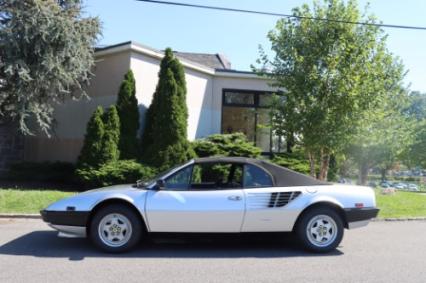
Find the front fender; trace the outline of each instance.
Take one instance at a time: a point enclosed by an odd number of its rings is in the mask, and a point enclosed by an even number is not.
[[[53,203],[46,208],[47,211],[80,211],[89,212],[93,210],[96,206],[103,202],[110,200],[119,200],[124,201],[134,206],[140,213],[145,219],[145,211],[144,211],[146,196],[146,191],[138,189],[129,189],[127,190],[97,190],[89,191],[66,198]]]

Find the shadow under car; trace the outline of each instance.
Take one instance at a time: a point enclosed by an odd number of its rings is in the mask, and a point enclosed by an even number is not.
[[[35,231],[12,240],[0,246],[0,254],[23,256],[68,258],[70,260],[82,260],[87,257],[146,258],[239,258],[250,257],[261,258],[331,256],[343,255],[341,251],[337,250],[324,254],[316,254],[304,251],[291,233],[265,233],[229,235],[223,234],[194,234],[190,235],[162,234],[153,234],[134,249],[126,253],[116,254],[110,254],[99,251],[86,239],[59,238],[56,231]]]

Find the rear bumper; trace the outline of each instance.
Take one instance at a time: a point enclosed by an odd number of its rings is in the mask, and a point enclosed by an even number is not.
[[[374,208],[349,208],[344,210],[345,212],[345,216],[348,227],[350,229],[361,227],[367,225],[371,219],[377,217],[379,210],[380,209]]]

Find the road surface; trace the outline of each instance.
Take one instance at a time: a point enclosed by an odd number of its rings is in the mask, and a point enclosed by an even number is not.
[[[211,237],[200,240],[194,239],[155,239],[141,245],[133,252],[127,254],[113,255],[97,252],[86,239],[64,239],[56,237],[56,233],[40,220],[34,219],[0,219],[0,282],[168,282],[354,282],[426,282],[426,221],[386,222],[373,222],[368,227],[350,231],[346,230],[345,236],[337,251],[322,256],[303,252],[291,235],[256,236],[244,237]]]

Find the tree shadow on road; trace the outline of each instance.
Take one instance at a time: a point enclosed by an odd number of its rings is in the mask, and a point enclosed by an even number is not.
[[[56,231],[35,231],[22,236],[0,246],[0,254],[6,255],[27,256],[54,258],[67,258],[70,260],[82,260],[88,257],[144,258],[246,258],[244,257],[265,258],[308,257],[335,256],[344,255],[341,251],[337,250],[326,254],[317,254],[305,252],[291,234],[264,234],[234,235],[230,236],[226,235],[197,235],[187,236],[173,235],[151,237],[142,243],[135,250],[122,254],[109,254],[100,252],[93,247],[89,240],[83,239],[58,238]]]

